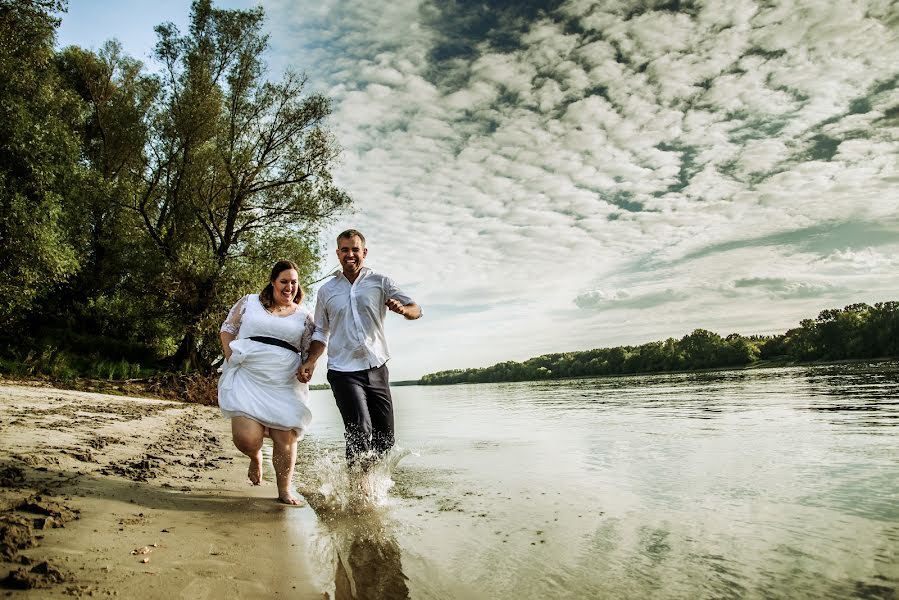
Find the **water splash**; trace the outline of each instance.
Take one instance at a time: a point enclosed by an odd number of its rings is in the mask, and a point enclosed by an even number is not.
[[[343,513],[356,514],[374,511],[389,504],[389,491],[395,485],[392,476],[399,462],[405,457],[412,454],[411,450],[395,447],[385,455],[372,463],[370,467],[364,471],[357,467],[348,468],[344,456],[335,452],[321,452],[310,462],[302,467],[297,477],[297,483],[300,491],[313,509],[320,515],[328,513]]]

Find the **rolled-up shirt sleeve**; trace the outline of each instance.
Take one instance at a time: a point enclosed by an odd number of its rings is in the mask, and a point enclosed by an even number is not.
[[[388,277],[384,277],[383,283],[384,287],[384,292],[387,298],[397,300],[404,305],[412,304],[416,302],[409,296],[402,291],[392,279]]]
[[[330,326],[325,304],[324,297],[320,288],[316,298],[316,303],[314,313],[314,330],[310,341],[317,341],[325,345],[328,344]]]

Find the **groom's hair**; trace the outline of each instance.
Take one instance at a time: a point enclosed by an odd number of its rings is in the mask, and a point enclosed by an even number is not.
[[[358,236],[362,242],[362,247],[365,248],[365,238],[363,234],[359,231],[355,229],[347,229],[339,234],[336,239],[338,247],[339,247],[341,239],[346,239]]]

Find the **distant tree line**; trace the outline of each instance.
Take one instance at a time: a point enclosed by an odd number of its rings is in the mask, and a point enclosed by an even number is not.
[[[680,339],[670,338],[637,346],[624,346],[544,355],[521,362],[510,361],[483,368],[448,370],[422,376],[419,383],[426,385],[523,381],[588,376],[599,376],[747,366],[760,360],[783,359],[798,361],[833,361],[847,359],[899,356],[899,301],[889,301],[868,305],[863,303],[822,311],[816,319],[803,319],[799,326],[779,335],[762,335],[744,336],[734,333],[724,337],[704,329],[697,329]]]
[[[231,304],[244,293],[261,289],[275,260],[286,257],[300,265],[300,280],[312,280],[321,251],[318,241],[321,228],[350,205],[350,198],[333,184],[331,171],[340,150],[325,124],[332,110],[326,97],[305,92],[305,77],[289,71],[279,79],[269,77],[263,60],[268,44],[261,10],[220,10],[206,0],[192,2],[189,31],[181,33],[171,22],[157,26],[154,71],[125,54],[114,39],[95,52],[77,47],[54,49],[58,15],[68,7],[64,0],[0,0],[0,213],[0,363],[31,364],[34,370],[65,376],[102,363],[105,374],[136,375],[142,365],[183,372],[209,372],[219,355],[218,328]]]

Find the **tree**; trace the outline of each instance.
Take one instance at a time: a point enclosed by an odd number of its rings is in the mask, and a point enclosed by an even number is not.
[[[753,362],[759,358],[760,352],[758,346],[750,340],[738,334],[734,333],[729,335],[725,338],[726,344],[721,356],[722,360],[721,366],[745,365]]]
[[[78,111],[77,100],[62,89],[52,60],[55,29],[59,20],[50,15],[65,8],[65,2],[54,0],[0,0],[0,109],[0,327],[9,328],[39,299],[52,293],[56,285],[66,280],[79,266],[77,255],[70,241],[62,210],[63,193],[76,176],[78,169],[78,142],[64,115]]]
[[[797,360],[807,360],[818,358],[819,354],[817,325],[815,321],[811,319],[804,319],[800,321],[800,327],[788,330],[785,334],[784,344],[790,357]]]
[[[143,73],[143,64],[124,55],[118,42],[113,40],[106,43],[97,54],[75,47],[66,48],[55,58],[64,84],[81,99],[86,110],[71,124],[81,140],[81,162],[87,167],[77,185],[67,191],[64,206],[74,242],[80,250],[81,270],[60,290],[68,300],[65,313],[56,309],[52,313],[79,323],[86,329],[98,332],[100,337],[131,341],[154,347],[154,341],[172,334],[179,325],[166,318],[165,305],[144,291],[148,269],[146,236],[140,234],[141,223],[136,212],[128,209],[124,200],[141,184],[140,173],[145,160],[144,149],[148,134],[147,116],[160,92],[158,78]]]
[[[876,302],[870,313],[866,329],[866,348],[870,349],[870,356],[899,356],[899,302],[895,301]]]
[[[716,333],[703,329],[695,329],[690,335],[686,336],[680,341],[680,345],[684,352],[686,363],[689,368],[705,368],[713,366],[717,366],[721,349],[724,347],[722,338]]]
[[[104,119],[104,111],[114,106],[92,101],[92,121],[104,134],[91,140],[95,145],[93,157],[118,204],[136,216],[135,233],[142,243],[144,291],[153,294],[181,335],[175,343],[173,362],[206,370],[218,352],[217,325],[228,304],[236,299],[237,291],[257,287],[275,258],[288,257],[301,264],[301,277],[310,278],[319,252],[316,238],[322,226],[351,203],[348,195],[334,186],[330,170],[340,150],[325,126],[331,107],[326,96],[305,93],[305,78],[289,71],[280,81],[268,81],[263,56],[269,40],[262,32],[263,9],[242,11],[214,9],[209,0],[198,0],[192,3],[189,33],[182,36],[173,24],[158,25],[155,55],[162,66],[155,90],[147,79],[138,85],[128,62],[111,50],[99,58],[108,68],[83,71],[83,90],[103,90],[107,80],[132,96],[113,103],[116,109],[147,106],[140,121]]]

